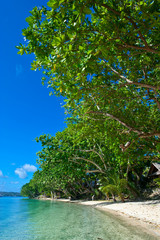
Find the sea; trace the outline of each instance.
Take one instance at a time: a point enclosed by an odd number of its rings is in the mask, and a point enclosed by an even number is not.
[[[104,212],[89,206],[85,206],[76,204],[53,201],[32,200],[30,199],[19,197],[0,197],[0,240],[152,240],[159,239],[141,230],[141,228],[133,226],[109,213]]]

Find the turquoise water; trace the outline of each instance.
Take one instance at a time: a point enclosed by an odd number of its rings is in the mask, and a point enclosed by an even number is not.
[[[126,226],[124,222],[107,213],[107,214],[91,207],[84,206],[71,203],[67,203],[47,201],[31,200],[19,198],[6,198],[0,197],[0,240],[70,240],[143,240],[151,240],[155,238],[145,233],[141,233],[141,231],[130,226]]]

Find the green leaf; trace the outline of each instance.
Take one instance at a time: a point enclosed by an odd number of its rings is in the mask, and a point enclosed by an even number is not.
[[[19,55],[23,55],[25,51],[23,51],[25,50],[21,48],[18,52]]]
[[[84,49],[83,46],[79,46],[79,50],[83,50]]]
[[[29,16],[31,17],[28,17],[25,19],[27,23],[32,24],[33,24],[34,20],[33,16]]]
[[[72,49],[72,45],[70,43],[69,48],[70,52]]]
[[[53,6],[56,2],[55,0],[51,0],[47,2],[47,5],[52,8]]]

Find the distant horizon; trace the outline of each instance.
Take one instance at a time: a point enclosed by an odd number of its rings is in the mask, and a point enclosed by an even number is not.
[[[20,194],[20,192],[10,191],[0,191],[0,193],[16,193]]]

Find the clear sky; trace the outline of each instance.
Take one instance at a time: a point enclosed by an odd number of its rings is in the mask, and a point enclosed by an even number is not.
[[[47,1],[41,0],[29,0],[25,1],[21,0],[8,0],[7,2],[3,1],[1,3],[0,40],[1,54],[0,63],[1,76],[0,79],[0,191],[20,191],[22,185],[29,181],[37,167],[36,162],[36,154],[41,148],[40,144],[36,143],[34,139],[42,134],[47,133],[54,135],[57,131],[61,131],[65,128],[64,119],[65,118],[64,111],[61,105],[63,103],[62,99],[55,96],[49,96],[49,89],[42,85],[41,82],[42,73],[38,71],[34,71],[30,70],[30,63],[32,62],[33,56],[28,55],[18,56],[16,47],[19,43],[23,43],[22,29],[28,26],[24,19],[29,16],[29,11],[31,11],[34,6],[39,6],[46,5]]]

